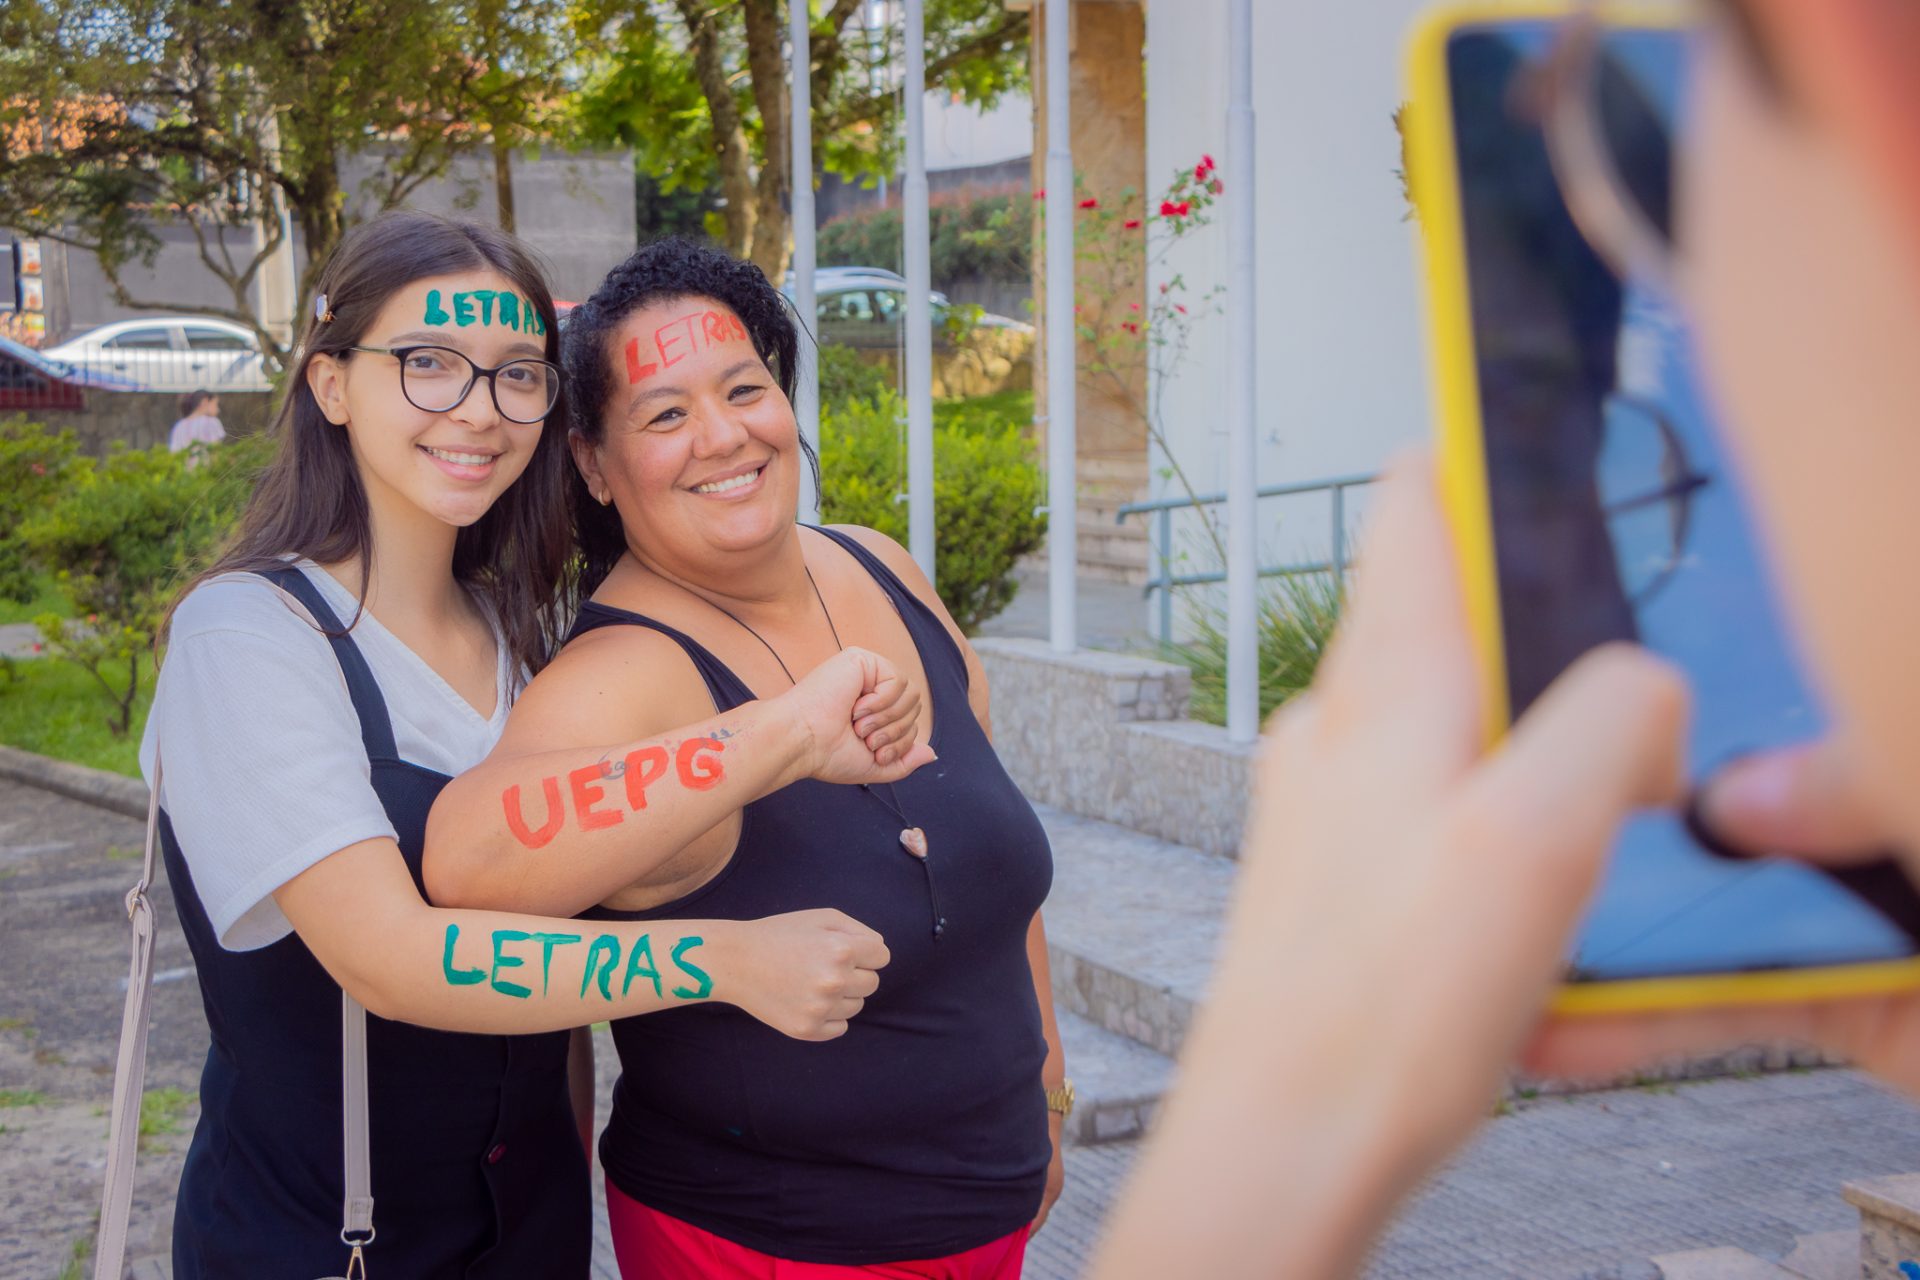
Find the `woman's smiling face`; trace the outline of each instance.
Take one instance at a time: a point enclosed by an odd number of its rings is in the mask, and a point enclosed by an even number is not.
[[[693,296],[655,302],[633,312],[614,331],[606,358],[612,361],[615,391],[608,400],[602,442],[590,445],[576,435],[573,449],[593,498],[616,504],[630,544],[648,555],[683,564],[766,545],[793,524],[798,504],[798,432],[794,411],[735,312],[713,299]]]
[[[461,402],[436,413],[417,407],[403,391],[401,362],[384,349],[429,346],[460,352],[478,366],[496,368],[516,359],[546,359],[545,321],[507,278],[489,270],[417,280],[395,292],[356,345],[366,349],[339,356],[316,356],[308,368],[309,384],[323,413],[347,432],[370,501],[378,508],[398,501],[457,528],[475,523],[526,469],[543,430],[543,422],[514,423],[500,413],[486,380],[477,378]],[[442,372],[455,389],[468,370],[457,362],[425,351],[410,358],[422,368],[418,376]],[[515,394],[502,384],[500,397]],[[526,387],[512,384],[524,398]]]

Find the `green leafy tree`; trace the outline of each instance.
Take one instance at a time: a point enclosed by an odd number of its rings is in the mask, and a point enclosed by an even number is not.
[[[787,23],[779,0],[583,0],[576,11],[582,47],[605,51],[591,67],[575,103],[581,134],[587,140],[633,147],[640,170],[657,178],[665,189],[717,190],[722,201],[713,235],[728,251],[755,261],[773,280],[783,277],[788,263],[792,180],[785,45]],[[853,179],[890,173],[897,160],[897,38],[864,26],[865,0],[811,0],[811,121],[821,167]],[[1028,16],[1008,10],[1002,0],[926,0],[926,83],[984,107],[1027,82]]]
[[[114,707],[107,724],[117,736],[128,732],[147,672],[142,660],[152,652],[167,600],[184,576],[205,561],[230,532],[270,445],[263,434],[189,453],[172,454],[164,446],[112,452],[103,459],[77,458],[68,470],[61,491],[15,530],[20,547],[31,564],[56,576],[75,609],[73,618],[47,614],[36,619],[48,654],[71,661],[90,673]]]
[[[138,297],[129,285],[130,265],[153,259],[162,223],[188,228],[202,262],[230,296],[218,304],[186,308],[253,327],[271,360],[283,364],[285,352],[256,309],[256,285],[295,228],[305,257],[297,273],[295,315],[304,315],[316,274],[360,206],[381,210],[399,204],[465,149],[523,144],[561,94],[563,41],[571,39],[562,0],[233,0],[8,0],[0,16],[0,223],[95,253],[114,299],[123,307],[183,310],[178,300]],[[377,176],[358,192],[348,191],[342,165],[355,153],[378,154]]]

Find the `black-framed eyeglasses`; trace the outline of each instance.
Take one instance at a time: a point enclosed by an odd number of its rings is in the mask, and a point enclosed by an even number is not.
[[[1648,398],[1617,392],[1608,397],[1604,409],[1602,442],[1596,470],[1601,506],[1613,544],[1624,593],[1635,608],[1643,606],[1670,581],[1684,562],[1691,531],[1694,496],[1711,482],[1711,477],[1698,469],[1687,454],[1682,437],[1664,410]]]
[[[1564,25],[1551,51],[1535,68],[1523,90],[1543,128],[1552,168],[1568,209],[1584,237],[1620,278],[1641,280],[1671,294],[1677,255],[1673,211],[1679,149],[1667,123],[1652,119],[1642,103],[1635,103],[1631,78],[1607,53],[1606,3],[1588,0]],[[1726,33],[1742,51],[1763,86],[1776,100],[1785,101],[1782,77],[1751,12],[1741,0],[1672,0],[1663,7],[1669,27],[1689,31],[1713,28]]]
[[[480,366],[457,349],[432,345],[411,345],[399,347],[351,346],[352,351],[393,356],[399,363],[402,393],[411,405],[426,412],[446,412],[464,402],[477,379],[485,378],[495,407],[504,419],[521,425],[542,422],[557,403],[560,387],[560,369],[545,359],[519,358],[491,368]]]

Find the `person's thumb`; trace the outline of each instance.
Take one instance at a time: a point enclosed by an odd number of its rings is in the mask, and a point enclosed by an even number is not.
[[[1892,833],[1861,786],[1859,776],[1842,740],[1828,740],[1747,756],[1726,763],[1702,787],[1696,802],[1697,819],[1721,846],[1752,855],[1789,855],[1825,865],[1844,865],[1880,859],[1894,842]]]

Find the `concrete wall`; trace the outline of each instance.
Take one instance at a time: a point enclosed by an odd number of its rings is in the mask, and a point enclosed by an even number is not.
[[[1042,641],[997,638],[974,640],[993,694],[996,750],[1008,771],[1031,800],[1140,831],[1218,856],[1237,856],[1255,747],[1229,743],[1224,729],[1186,719],[1192,679],[1187,668],[1149,659],[1090,651],[1060,656]]]
[[[177,393],[85,391],[83,408],[76,410],[33,409],[20,411],[26,416],[56,429],[64,427],[73,430],[83,451],[97,456],[105,454],[113,443],[119,442],[138,449],[164,443],[178,414]],[[272,393],[224,392],[219,395],[221,420],[230,437],[259,431],[268,424],[273,398]]]
[[[1258,481],[1267,486],[1378,468],[1396,447],[1424,438],[1428,421],[1420,331],[1415,238],[1399,185],[1400,143],[1390,117],[1402,99],[1401,46],[1410,21],[1426,0],[1371,0],[1366,4],[1325,5],[1301,0],[1259,0],[1254,6],[1257,218]],[[1162,190],[1176,169],[1211,153],[1228,185],[1248,180],[1225,166],[1227,0],[1151,0],[1147,7],[1147,190]],[[1178,376],[1159,391],[1175,456],[1203,492],[1225,487],[1225,321],[1216,315],[1198,325],[1194,348]],[[1289,499],[1262,503],[1260,534],[1268,563],[1326,554],[1331,516],[1323,500]],[[1214,221],[1149,273],[1149,290],[1183,272],[1195,294],[1227,281],[1223,206]],[[1210,560],[1192,527],[1175,537],[1175,547]],[[1155,497],[1180,492],[1153,460]],[[1355,495],[1348,525],[1364,516],[1364,495]]]

